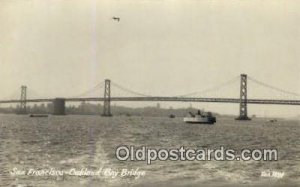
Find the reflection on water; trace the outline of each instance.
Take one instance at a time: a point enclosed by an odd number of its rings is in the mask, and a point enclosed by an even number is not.
[[[151,186],[155,185],[170,186],[224,186],[258,184],[268,183],[282,185],[291,184],[295,185],[300,184],[300,138],[299,122],[293,121],[281,120],[277,123],[270,123],[262,119],[244,122],[235,121],[229,118],[219,119],[215,125],[184,124],[180,118],[171,119],[167,118],[133,117],[118,117],[106,118],[98,116],[51,116],[47,118],[31,118],[27,116],[7,115],[0,115],[0,186],[140,186]],[[168,162],[156,161],[149,165],[142,161],[138,162],[120,162],[115,157],[115,148],[120,145],[126,145],[145,146],[153,148],[178,148],[182,146],[193,148],[217,148],[221,146],[238,149],[247,148],[251,149],[258,148],[277,148],[279,152],[279,161],[268,162],[258,161],[188,161]],[[136,179],[132,176],[115,178],[102,176],[86,177],[71,176],[67,175],[61,176],[28,176],[24,175],[12,176],[9,172],[16,168],[26,170],[30,168],[39,169],[46,169],[67,170],[71,168],[88,168],[92,170],[102,168],[111,168],[115,170],[128,169],[139,169],[146,172],[146,176]],[[261,171],[270,170],[285,172],[285,176],[281,179],[275,179],[261,177]]]

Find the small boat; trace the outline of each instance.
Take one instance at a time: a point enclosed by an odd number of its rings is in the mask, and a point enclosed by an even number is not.
[[[48,114],[30,114],[29,117],[48,117]]]
[[[174,118],[177,117],[173,114],[170,114],[169,117],[170,118]]]
[[[191,123],[204,124],[214,124],[216,121],[216,117],[213,116],[211,112],[203,113],[202,113],[199,109],[197,114],[193,114],[192,112],[189,112],[190,116],[188,117],[184,117],[183,121],[187,123]]]

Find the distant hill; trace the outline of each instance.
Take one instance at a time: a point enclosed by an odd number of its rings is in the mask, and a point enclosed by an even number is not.
[[[186,108],[175,108],[177,109],[169,108],[161,108],[159,104],[155,107],[146,107],[134,108],[122,106],[111,106],[111,110],[113,114],[114,115],[116,116],[120,115],[133,116],[150,116],[157,117],[168,116],[172,114],[178,117],[182,117],[186,116],[188,112],[191,112],[196,113],[198,109],[192,107]],[[102,105],[100,104],[94,104],[82,102],[80,105],[76,106],[72,105],[66,107],[66,113],[68,114],[85,115],[101,115],[102,113]],[[53,107],[51,103],[50,103],[46,105],[42,104],[40,105],[28,106],[27,109],[27,113],[37,113],[41,114],[52,113],[53,109]],[[8,107],[10,108],[0,108],[0,113],[15,113],[20,109],[16,108]],[[211,111],[214,115],[219,116],[219,114],[215,113]]]

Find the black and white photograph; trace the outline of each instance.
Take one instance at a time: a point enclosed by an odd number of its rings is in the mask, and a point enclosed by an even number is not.
[[[300,0],[0,0],[0,187],[198,187],[300,187]]]

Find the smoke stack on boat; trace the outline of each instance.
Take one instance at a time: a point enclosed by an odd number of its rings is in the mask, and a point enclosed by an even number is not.
[[[216,121],[216,117],[213,116],[211,112],[201,112],[199,109],[197,113],[198,114],[192,114],[194,113],[190,112],[189,113],[190,116],[184,118],[183,121],[187,123],[191,123],[204,124],[214,124]]]

